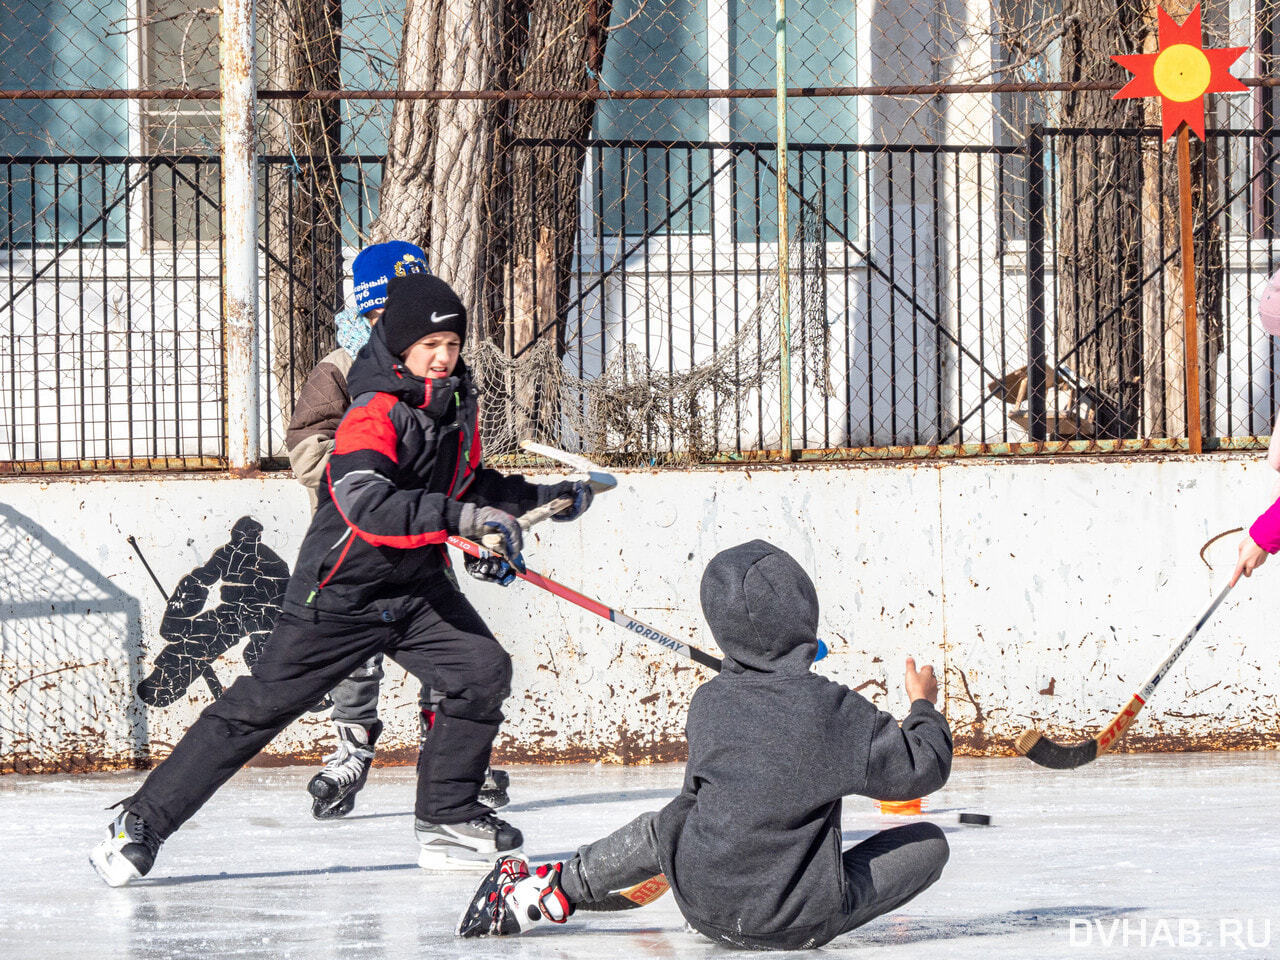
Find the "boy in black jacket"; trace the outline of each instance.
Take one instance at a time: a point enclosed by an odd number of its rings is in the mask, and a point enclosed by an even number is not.
[[[576,906],[602,903],[614,892],[663,872],[688,924],[709,938],[738,947],[774,949],[813,948],[902,905],[938,879],[949,854],[940,828],[926,821],[883,831],[841,854],[841,797],[853,793],[891,801],[911,799],[941,788],[949,774],[953,748],[947,722],[934,708],[938,690],[931,666],[918,672],[908,658],[905,684],[913,705],[901,725],[854,691],[809,671],[817,648],[818,602],[810,579],[792,557],[759,539],[721,552],[708,564],[700,588],[704,615],[725,656],[721,673],[695,692],[686,722],[689,756],[683,791],[661,811],[645,814],[604,839],[583,847],[569,863],[540,866],[531,877],[522,859],[512,857],[496,866],[473,900],[457,931],[464,936],[517,934],[542,919],[563,923]]]
[[[519,566],[522,541],[517,515],[562,496],[573,500],[555,519],[574,519],[589,507],[592,492],[584,482],[538,485],[482,467],[477,390],[458,354],[466,331],[466,310],[448,285],[435,276],[416,274],[391,281],[385,314],[353,365],[347,382],[354,402],[339,426],[318,505],[285,594],[282,614],[251,675],[237,680],[197,721],[123,808],[90,860],[106,882],[118,886],[149,872],[161,843],[272,738],[360,664],[383,652],[440,694],[433,731],[419,755],[415,830],[424,867],[455,865],[486,867],[496,858],[519,850],[523,835],[477,800],[510,685],[511,660],[455,584],[444,545],[450,533],[475,538],[494,531],[503,537],[506,556]]]

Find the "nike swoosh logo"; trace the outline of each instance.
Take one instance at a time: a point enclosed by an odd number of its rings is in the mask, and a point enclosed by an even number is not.
[[[433,311],[429,321],[434,324],[439,323],[458,316],[458,314],[438,315]]]

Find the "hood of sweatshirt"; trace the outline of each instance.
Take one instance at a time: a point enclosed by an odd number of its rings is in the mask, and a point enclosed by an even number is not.
[[[797,674],[809,671],[817,651],[818,600],[813,583],[799,563],[786,552],[762,540],[754,540],[722,551],[709,562],[701,582],[700,597],[704,616],[725,657],[722,673]]]
[[[382,324],[373,327],[367,343],[359,351],[348,374],[347,380],[349,395],[354,398],[366,393],[377,392],[392,394],[410,406],[425,410],[429,416],[439,419],[449,411],[457,398],[461,399],[473,389],[468,370],[460,356],[452,376],[436,379],[425,379],[412,374],[399,358],[390,351],[382,334]]]

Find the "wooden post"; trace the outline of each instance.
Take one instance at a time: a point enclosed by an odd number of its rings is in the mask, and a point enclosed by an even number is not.
[[[1189,447],[1190,453],[1199,454],[1203,450],[1200,398],[1199,344],[1197,327],[1192,196],[1189,148],[1189,129],[1184,121],[1178,132],[1177,150],[1180,202],[1181,236],[1181,255],[1184,319],[1184,337],[1185,391]]]

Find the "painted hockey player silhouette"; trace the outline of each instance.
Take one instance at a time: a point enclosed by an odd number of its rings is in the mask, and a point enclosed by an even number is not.
[[[153,671],[137,685],[140,700],[154,707],[166,707],[181,697],[198,677],[205,676],[215,697],[222,691],[210,668],[214,660],[245,638],[244,663],[252,669],[280,613],[282,596],[290,575],[289,565],[261,541],[262,525],[248,515],[235,522],[229,542],[217,549],[206,563],[184,576],[170,595],[159,633],[169,644],[157,655]],[[211,590],[220,583],[219,602],[206,610]]]

